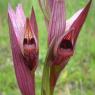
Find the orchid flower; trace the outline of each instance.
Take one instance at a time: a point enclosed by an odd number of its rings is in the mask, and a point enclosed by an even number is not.
[[[74,53],[76,42],[80,31],[84,23],[86,18],[89,11],[89,10],[92,0],[90,0],[86,6],[75,13],[70,19],[66,20],[65,3],[65,1],[63,0],[39,0],[39,3],[43,13],[44,13],[45,23],[46,21],[48,32],[48,50],[44,68],[43,73],[43,78],[42,83],[43,81],[42,88],[42,95],[53,95],[54,89],[58,78],[61,72],[65,66],[68,62],[71,57]]]
[[[36,19],[33,7],[32,10],[31,16],[30,18],[26,18],[21,4],[18,4],[17,8],[16,6],[16,10],[15,12],[9,4],[8,9],[8,15],[9,29],[10,33],[9,31],[10,36],[11,46],[12,50],[13,60],[15,71],[18,84],[21,91],[22,95],[35,95],[35,80],[34,82],[35,76],[35,70],[37,66],[38,62],[38,30],[37,26]]]

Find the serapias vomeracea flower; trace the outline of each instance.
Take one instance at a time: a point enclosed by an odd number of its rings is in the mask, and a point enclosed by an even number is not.
[[[39,0],[39,3],[42,10],[44,14],[45,21],[47,25],[48,31],[48,47],[49,47],[46,59],[46,63],[44,68],[45,68],[43,72],[43,80],[42,91],[42,95],[52,95],[54,90],[54,88],[56,84],[56,82],[60,74],[60,73],[68,62],[71,56],[73,55],[77,39],[80,31],[84,23],[86,18],[89,11],[89,10],[92,0],[90,0],[86,6],[75,13],[70,19],[66,20],[66,16],[65,5],[65,0]],[[47,77],[49,78],[48,79],[48,81],[45,81]],[[47,90],[49,94],[45,94],[47,93]],[[47,76],[46,78],[45,76],[46,74]],[[48,87],[49,85],[51,87]],[[46,85],[47,87],[45,87]],[[47,89],[48,88],[48,91]]]
[[[15,12],[9,4],[8,9],[8,14],[9,30],[10,38],[12,51],[14,67],[15,69],[16,76],[20,90],[21,90],[22,95],[35,95],[35,80],[34,82],[35,74],[35,70],[37,66],[38,60],[38,29],[35,16],[34,10],[32,7],[32,11],[31,16],[30,18],[26,18],[21,4],[18,4],[17,8],[16,6],[16,10]]]

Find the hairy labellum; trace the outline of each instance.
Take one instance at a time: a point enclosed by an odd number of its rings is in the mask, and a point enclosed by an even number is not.
[[[24,55],[23,53],[25,60],[26,58],[26,60],[28,64],[25,65],[29,65],[27,66],[31,69],[35,68],[36,64],[36,61],[38,53],[36,42],[34,33],[32,32],[33,30],[31,28],[30,22],[28,18],[27,18],[26,22],[25,33],[24,34],[23,47],[24,50],[23,51]]]

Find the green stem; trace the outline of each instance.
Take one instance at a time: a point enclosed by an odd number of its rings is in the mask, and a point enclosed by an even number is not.
[[[41,95],[53,95],[54,94],[54,90],[56,85],[56,83],[62,70],[63,70],[65,66],[68,62],[68,59],[66,62],[65,60],[62,64],[58,65],[50,65],[47,61],[46,64],[44,66],[42,80],[42,90]]]
[[[47,64],[44,65],[44,66],[42,80],[42,84],[41,95],[51,95],[50,90],[50,66]]]

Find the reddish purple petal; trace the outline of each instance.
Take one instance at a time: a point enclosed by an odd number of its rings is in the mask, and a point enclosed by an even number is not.
[[[84,23],[87,16],[92,0],[89,1],[89,3],[86,5],[86,7],[80,10],[71,19],[67,21],[67,25],[66,25],[66,31],[68,31],[66,34],[68,36],[68,35],[73,37],[71,37],[74,46],[75,45],[77,38],[78,37],[79,33]],[[70,33],[69,33],[70,31],[73,32],[71,33],[72,35],[70,35]],[[68,33],[69,33],[69,34]]]
[[[26,18],[21,4],[18,4],[17,8],[16,6],[16,15],[21,25],[24,27],[26,25],[24,25],[26,21]]]
[[[9,4],[8,8],[8,12],[10,19],[11,19],[14,30],[15,33],[18,41],[18,43],[20,46],[22,53],[23,51],[23,44],[24,34],[24,30],[26,19],[21,5],[19,4],[16,9],[16,13]]]
[[[52,11],[54,0],[48,0],[48,1],[50,5],[51,11]]]
[[[58,38],[62,36],[65,31],[65,26],[66,22],[65,15],[65,7],[64,0],[55,0],[53,5],[52,14],[49,24],[49,30],[48,34],[49,32],[48,37],[48,41],[49,45],[50,43],[55,36],[56,38],[56,42],[58,39]]]
[[[30,17],[31,29],[32,27],[34,34],[35,32],[36,39],[38,39],[38,26],[37,25],[35,13],[33,8],[32,7],[31,18]]]
[[[83,10],[84,9],[81,9],[75,13],[71,18],[66,21],[66,31],[65,29],[66,32],[69,31],[69,30],[71,26],[78,17]]]

